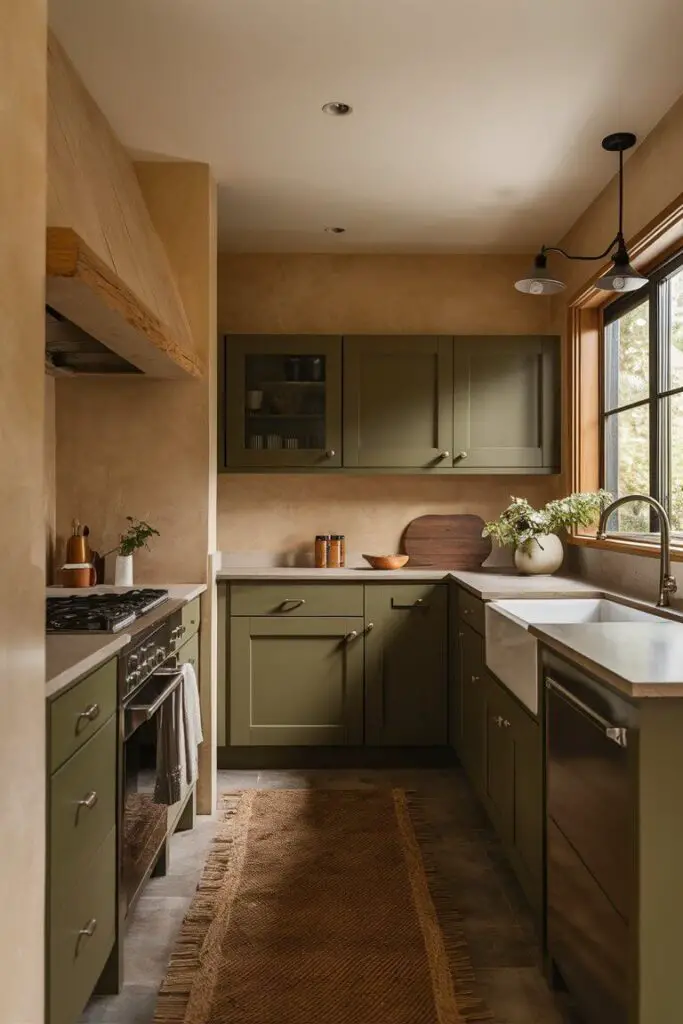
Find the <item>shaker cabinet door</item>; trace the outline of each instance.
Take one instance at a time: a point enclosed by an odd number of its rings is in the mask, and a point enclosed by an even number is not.
[[[453,431],[452,338],[425,336],[358,336],[344,338],[344,467],[361,467],[433,469],[451,468],[451,450]]]
[[[233,616],[230,621],[230,734],[231,745],[361,745],[363,740],[363,618],[315,618],[283,619]]]
[[[485,699],[485,669],[483,645],[483,638],[461,620],[459,631],[460,657],[460,710],[461,732],[459,743],[459,755],[477,795],[482,796],[485,788],[485,746],[486,742]]]
[[[365,743],[371,746],[419,746],[444,745],[447,740],[447,587],[443,585],[373,585],[366,586],[365,701]]]
[[[559,421],[560,409],[559,338],[547,336],[481,336],[477,337],[456,337],[454,341],[454,468],[464,473],[487,470],[502,472],[550,472],[559,468]]]
[[[223,409],[225,465],[231,468],[268,469],[314,467],[322,469],[341,466],[341,338],[332,336],[245,335],[225,337]]]

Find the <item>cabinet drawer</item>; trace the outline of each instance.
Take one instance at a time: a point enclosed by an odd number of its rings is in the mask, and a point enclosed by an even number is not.
[[[50,771],[53,772],[92,737],[104,724],[115,711],[117,704],[117,660],[112,659],[51,703],[49,712],[50,744]]]
[[[114,714],[98,732],[52,776],[50,802],[50,865],[51,885],[61,888],[67,877],[80,877],[79,866],[85,858],[89,858],[115,826],[116,812],[116,757],[117,719]]]
[[[48,983],[50,1016],[48,1024],[71,1024],[78,1019],[99,978],[115,942],[116,912],[116,830],[112,830],[90,860],[84,866],[76,885],[65,890],[52,887],[50,903]],[[93,934],[80,934],[87,931]]]
[[[483,635],[485,634],[485,603],[464,589],[460,588],[458,592],[458,611],[461,618],[470,626],[478,632]]]
[[[238,584],[231,586],[231,616],[267,616],[276,615],[284,617],[317,616],[362,616],[364,611],[364,589],[362,585],[352,584],[305,584],[294,582],[285,584]]]
[[[183,634],[183,641],[185,642],[198,632],[200,621],[200,598],[198,597],[182,607],[181,618],[182,624],[185,630]]]

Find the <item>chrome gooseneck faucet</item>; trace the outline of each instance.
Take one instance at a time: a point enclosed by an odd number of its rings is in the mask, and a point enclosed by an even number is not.
[[[626,503],[643,502],[651,506],[656,512],[659,520],[661,536],[659,596],[657,602],[657,607],[668,607],[670,603],[670,594],[677,592],[677,583],[671,572],[670,541],[671,525],[666,511],[659,501],[647,495],[639,494],[631,494],[619,497],[605,508],[601,514],[597,533],[598,539],[604,539],[606,535],[606,528],[610,515],[618,508]]]

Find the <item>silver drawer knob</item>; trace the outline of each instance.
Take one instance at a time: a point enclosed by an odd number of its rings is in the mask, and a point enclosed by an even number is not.
[[[92,722],[100,715],[100,704],[94,703],[85,708],[77,717],[76,724],[76,734],[80,733],[81,722]]]
[[[78,955],[80,946],[82,940],[93,936],[97,927],[97,918],[91,918],[84,927],[79,930],[76,943],[76,955]]]
[[[328,449],[325,453],[326,458],[330,459],[335,457],[336,455],[336,450],[332,449]]]
[[[77,806],[85,808],[89,810],[94,808],[98,801],[98,795],[96,791],[90,791],[86,796],[77,802]]]
[[[463,460],[467,458],[468,456],[468,452],[466,451],[461,451],[455,456],[456,460]]]
[[[447,450],[442,450],[439,454],[438,458],[443,459],[445,459],[450,457],[450,452]]]

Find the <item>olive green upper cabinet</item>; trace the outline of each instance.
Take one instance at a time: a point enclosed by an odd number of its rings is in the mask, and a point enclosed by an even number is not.
[[[406,468],[425,469],[450,468],[453,431],[453,339],[428,336],[360,336],[344,338],[344,467]]]
[[[363,676],[364,622],[362,617],[339,618],[335,617],[288,618],[233,616],[230,621],[230,739],[232,745],[358,745],[363,742]]]
[[[341,466],[341,341],[339,337],[306,335],[300,336],[226,336],[224,365],[225,381],[223,401],[225,464],[232,468],[328,468]]]
[[[511,472],[548,473],[559,470],[559,424],[560,406],[559,339],[551,336],[481,336],[454,338],[454,469],[463,472]]]
[[[447,585],[374,585],[366,587],[365,742],[370,745],[421,746],[446,744],[448,723],[447,680]]]

